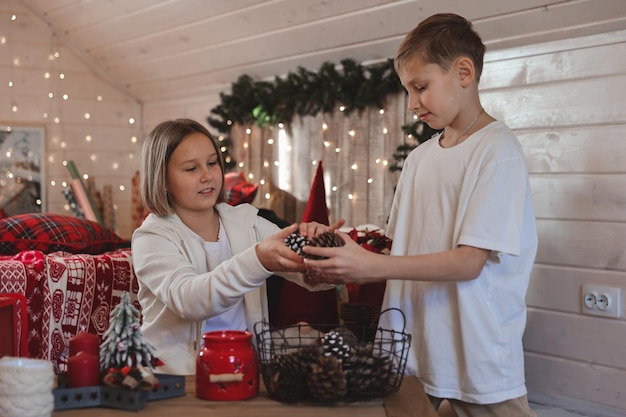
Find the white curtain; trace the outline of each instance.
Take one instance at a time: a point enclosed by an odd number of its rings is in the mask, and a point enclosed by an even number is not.
[[[405,93],[390,95],[382,109],[369,109],[362,112],[355,111],[348,115],[339,108],[331,114],[320,114],[314,117],[296,118],[290,126],[278,127],[234,126],[230,133],[233,143],[233,156],[240,165],[238,169],[248,175],[249,181],[261,184],[254,205],[261,208],[271,209],[280,217],[290,222],[299,222],[304,212],[318,161],[323,161],[325,189],[330,222],[345,218],[347,226],[370,224],[385,227],[399,172],[391,173],[389,167],[397,147],[407,140],[400,126],[413,122],[412,116],[405,109]]]

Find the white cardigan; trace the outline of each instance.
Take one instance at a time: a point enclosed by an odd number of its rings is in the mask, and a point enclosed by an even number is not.
[[[185,375],[195,374],[195,360],[201,344],[202,322],[207,318],[222,313],[243,296],[246,321],[249,331],[253,331],[255,322],[269,322],[265,279],[274,274],[262,266],[256,254],[255,247],[258,242],[280,231],[276,225],[257,215],[258,210],[249,204],[242,204],[234,207],[222,202],[216,206],[231,247],[232,258],[223,262],[212,271],[208,271],[205,252],[201,241],[182,222],[176,214],[160,217],[151,213],[132,235],[132,252],[134,269],[139,283],[138,299],[142,308],[142,334],[156,349],[156,356],[166,364],[156,370],[161,373]],[[304,282],[300,273],[280,274],[290,280],[310,289]],[[317,290],[329,288],[321,286]]]

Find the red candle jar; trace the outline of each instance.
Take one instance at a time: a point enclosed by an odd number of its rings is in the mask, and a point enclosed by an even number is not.
[[[259,372],[258,357],[252,343],[252,333],[245,331],[227,330],[208,332],[203,335],[203,347],[197,356],[196,371],[196,396],[201,399],[223,401],[248,399],[257,395],[259,388]]]
[[[96,386],[100,384],[99,369],[99,357],[90,353],[81,351],[68,359],[68,369],[67,376],[68,386],[71,388],[92,386]]]
[[[76,335],[69,339],[69,357],[76,355],[80,351],[89,353],[93,355],[99,356],[99,349],[100,341],[97,335],[85,332],[83,332]]]

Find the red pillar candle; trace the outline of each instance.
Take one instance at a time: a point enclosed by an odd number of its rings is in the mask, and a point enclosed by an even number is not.
[[[76,335],[69,339],[69,357],[76,355],[80,351],[89,353],[93,355],[99,356],[99,347],[100,343],[99,338],[97,335],[86,332],[83,332]]]
[[[91,386],[95,386],[100,384],[99,369],[99,357],[87,352],[81,351],[68,359],[68,369],[67,376],[68,386],[71,388]]]

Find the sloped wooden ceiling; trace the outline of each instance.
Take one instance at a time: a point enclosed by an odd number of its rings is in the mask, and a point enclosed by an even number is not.
[[[15,0],[43,19],[53,28],[59,41],[73,49],[92,70],[140,101],[158,101],[187,95],[212,94],[225,90],[243,73],[259,79],[285,74],[302,66],[315,71],[324,61],[338,62],[346,57],[365,63],[392,57],[401,38],[422,19],[435,12],[454,11],[473,21],[490,50],[626,28],[626,0],[617,0],[346,0]]]

